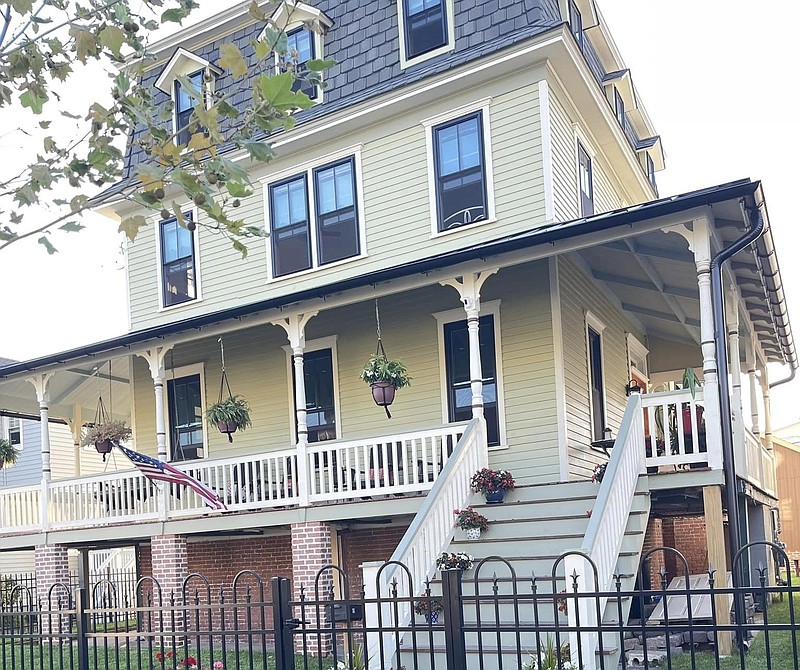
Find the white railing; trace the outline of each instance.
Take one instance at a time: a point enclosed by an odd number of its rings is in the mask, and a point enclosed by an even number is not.
[[[314,502],[380,495],[424,491],[433,487],[468,424],[454,424],[435,429],[397,435],[342,442],[322,442],[308,446],[309,502]]]
[[[188,462],[175,466],[202,482],[219,496],[230,510],[248,510],[297,504],[298,492],[292,475],[297,471],[297,458],[295,448],[259,454],[204,461]],[[169,516],[193,515],[200,514],[208,510],[202,499],[193,491],[185,487],[171,486],[168,500]]]
[[[647,467],[654,467],[665,465],[681,466],[692,463],[709,463],[709,457],[705,426],[702,389],[697,389],[693,395],[690,390],[685,390],[651,393],[642,396],[641,403],[644,413],[645,430],[642,442],[645,446]]]
[[[474,471],[488,466],[486,428],[484,419],[474,419],[465,427],[459,429],[461,436],[438,476],[423,504],[390,559],[388,566],[378,573],[378,566],[364,571],[364,587],[368,598],[386,598],[395,584],[399,596],[408,598],[424,593],[425,583],[435,575],[437,557],[447,549],[454,536],[453,510],[467,506],[471,494],[470,481]],[[407,602],[398,607],[384,607],[380,614],[382,627],[406,627],[411,619],[411,603]],[[386,643],[381,646],[378,634],[368,634],[368,658],[377,657],[382,649],[389,655],[395,645]],[[373,606],[367,614],[367,626],[378,624],[377,607]],[[390,667],[390,659],[386,658],[382,667]],[[401,563],[408,571],[397,565],[391,562]]]
[[[41,530],[41,496],[42,486],[38,485],[0,489],[0,534],[12,532],[27,532]]]
[[[773,495],[776,494],[776,487],[775,458],[773,453],[769,451],[751,431],[745,428],[744,433],[744,449],[745,455],[744,464],[737,460],[737,474],[765,492]]]
[[[135,469],[73,479],[52,481],[48,486],[48,521],[50,529],[56,529],[125,523],[159,519],[159,497],[157,487]]]
[[[639,477],[645,470],[645,459],[641,446],[644,440],[644,421],[641,409],[642,397],[639,393],[630,395],[623,420],[602,480],[580,551],[591,559],[597,570],[596,580],[591,565],[580,555],[568,555],[565,560],[565,569],[567,576],[577,572],[579,591],[589,592],[598,591],[608,592],[613,589],[612,584],[632,507]],[[597,608],[601,613],[605,611],[606,599],[602,598],[598,609],[593,602],[588,599],[576,600],[581,626],[597,628]],[[584,662],[586,670],[593,670],[599,641],[596,633],[581,633]],[[578,663],[577,651],[578,647],[577,633],[569,633],[572,638],[573,662]],[[576,607],[570,607],[569,612],[570,626],[576,626]]]

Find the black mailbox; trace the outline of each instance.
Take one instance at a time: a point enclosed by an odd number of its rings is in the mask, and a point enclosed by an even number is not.
[[[364,617],[364,608],[362,603],[350,603],[336,602],[325,605],[328,621],[335,622],[362,621]]]

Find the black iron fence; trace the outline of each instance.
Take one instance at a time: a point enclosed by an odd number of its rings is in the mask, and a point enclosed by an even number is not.
[[[576,670],[630,668],[708,669],[753,668],[799,670],[796,609],[800,604],[800,590],[787,572],[786,581],[776,580],[773,567],[758,566],[754,584],[735,587],[713,570],[690,576],[685,558],[673,549],[663,548],[647,552],[638,575],[616,575],[607,590],[585,590],[596,570],[589,559],[570,551],[561,556],[546,574],[520,575],[513,564],[497,556],[483,560],[467,571],[445,570],[418,593],[410,592],[411,576],[405,566],[384,565],[378,572],[373,596],[351,592],[348,576],[335,565],[321,569],[312,585],[296,585],[282,576],[266,580],[254,571],[244,570],[229,585],[214,584],[201,575],[189,575],[178,592],[167,593],[150,577],[138,580],[133,601],[109,579],[85,585],[55,584],[41,600],[30,586],[18,583],[4,596],[0,618],[0,670],[156,670],[231,669],[310,670]],[[662,552],[673,553],[684,571],[672,580],[652,565],[653,559]],[[765,543],[781,565],[789,566],[779,546]],[[567,571],[576,555],[588,574]],[[747,613],[741,622],[731,618],[734,610]],[[393,569],[395,577],[388,586],[382,578]],[[648,577],[660,583],[644,588]]]

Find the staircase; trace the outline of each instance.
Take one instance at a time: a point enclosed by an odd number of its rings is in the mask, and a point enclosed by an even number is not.
[[[468,668],[499,668],[516,670],[536,653],[536,634],[531,630],[537,623],[541,626],[553,626],[556,609],[553,598],[538,598],[535,616],[532,598],[525,598],[531,591],[535,577],[537,594],[558,594],[565,589],[572,591],[572,580],[567,581],[564,561],[559,562],[553,578],[553,566],[564,552],[581,549],[589,524],[589,513],[595,505],[599,487],[591,481],[521,486],[508,495],[503,505],[487,505],[479,495],[472,498],[472,506],[490,519],[490,529],[477,541],[466,540],[463,531],[457,531],[448,551],[468,553],[474,557],[476,566],[463,577],[464,612]],[[633,589],[650,509],[650,501],[646,477],[641,477],[634,495],[616,567],[623,576],[622,591]],[[415,640],[419,670],[446,667],[444,633],[437,631],[431,636],[422,618],[418,617],[417,625],[422,628]],[[608,637],[603,644],[604,668],[616,668],[619,657],[619,640]],[[618,620],[618,603],[617,599],[606,602],[603,620],[609,622]],[[518,606],[501,597],[513,593],[512,568],[517,580]],[[401,655],[401,666],[415,667],[409,652]],[[431,582],[431,590],[436,595],[441,594],[441,581]],[[567,614],[558,612],[559,625],[569,626]],[[629,599],[622,599],[623,614],[626,618],[630,605]],[[481,602],[478,614],[475,599],[476,579]],[[569,634],[561,633],[561,644],[569,642]],[[479,626],[486,627],[479,644]],[[497,636],[498,623],[507,628]],[[411,640],[405,640],[404,647],[412,646]],[[499,597],[494,599],[494,587]]]

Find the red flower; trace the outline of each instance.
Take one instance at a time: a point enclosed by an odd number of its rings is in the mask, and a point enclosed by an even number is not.
[[[163,660],[163,656],[162,652],[157,652],[155,655],[157,661],[162,662]]]
[[[167,651],[167,658],[172,658],[174,656],[174,652],[173,651],[169,651],[168,653]]]
[[[191,656],[190,656],[183,660],[183,665],[189,667],[193,666],[197,666],[197,662],[195,658]]]

